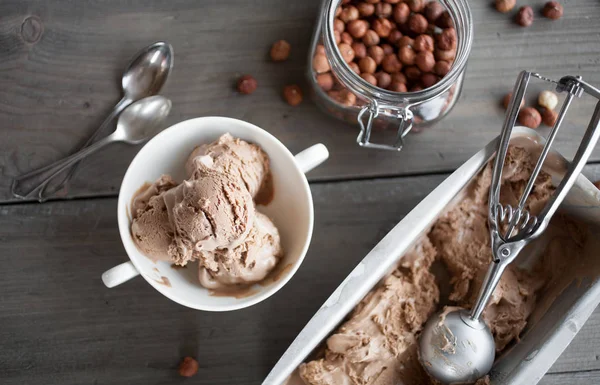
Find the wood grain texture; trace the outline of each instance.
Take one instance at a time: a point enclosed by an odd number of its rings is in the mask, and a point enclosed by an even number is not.
[[[242,385],[259,384],[300,330],[342,280],[378,241],[424,197],[444,179],[445,174],[421,177],[390,178],[377,180],[311,184],[315,207],[315,226],[312,244],[304,263],[293,279],[278,293],[266,301],[246,309],[227,313],[199,312],[177,305],[155,291],[140,277],[113,289],[106,289],[100,279],[101,272],[127,259],[116,226],[116,199],[112,198],[0,206],[0,253],[3,257],[3,278],[0,282],[0,335],[4,347],[0,350],[0,381],[3,385],[138,384],[171,384]],[[600,311],[596,311],[552,369],[541,384],[592,384],[599,379]],[[196,377],[186,380],[178,377],[176,370],[179,360],[186,355],[198,357],[201,369]]]
[[[0,7],[0,201],[11,200],[8,191],[11,178],[64,157],[85,141],[120,97],[119,80],[121,72],[134,52],[153,41],[165,39],[175,47],[175,69],[164,94],[173,100],[174,106],[169,123],[204,115],[225,115],[250,121],[273,133],[295,153],[316,142],[324,142],[331,151],[331,160],[309,175],[312,180],[330,180],[451,171],[499,133],[503,112],[498,101],[512,86],[519,69],[532,69],[555,78],[567,74],[580,74],[591,83],[600,84],[600,31],[597,26],[600,9],[596,0],[564,0],[565,16],[554,23],[537,15],[532,28],[520,28],[513,23],[512,16],[496,13],[488,1],[470,2],[474,16],[475,39],[461,99],[451,115],[431,129],[410,136],[405,150],[398,154],[361,149],[355,143],[357,129],[325,115],[309,99],[296,109],[283,103],[281,91],[285,84],[301,83],[308,95],[308,86],[304,79],[309,44],[321,0],[292,1],[196,0],[161,1],[133,0],[82,1],[4,0]],[[84,161],[71,185],[68,197],[115,195],[129,162],[139,148],[122,145],[114,145]],[[557,148],[571,157],[592,109],[592,101],[584,100],[574,106],[564,130],[557,139]],[[290,60],[284,63],[271,63],[267,57],[270,43],[281,38],[289,40],[293,48]],[[242,73],[250,73],[257,78],[260,87],[252,96],[240,96],[233,89],[234,80]],[[600,161],[600,151],[595,151],[592,160]],[[544,1],[538,0],[533,5],[540,9]],[[390,140],[390,132],[381,140]]]

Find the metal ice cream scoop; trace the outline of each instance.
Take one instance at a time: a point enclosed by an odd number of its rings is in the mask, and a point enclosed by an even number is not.
[[[600,101],[596,106],[594,113],[575,156],[560,184],[538,216],[532,215],[525,209],[526,201],[534,186],[535,181],[547,156],[568,108],[574,97],[579,97],[585,92],[600,100],[600,90],[583,81],[580,77],[566,76],[557,81],[551,80],[534,73],[523,71],[519,76],[514,89],[513,95],[503,127],[495,160],[490,190],[488,218],[493,256],[493,260],[486,275],[477,300],[470,311],[463,309],[449,309],[431,318],[426,324],[419,341],[420,359],[426,371],[432,376],[445,384],[474,382],[485,375],[491,370],[495,357],[495,344],[493,336],[481,316],[505,269],[528,243],[542,234],[548,226],[551,218],[561,204],[583,168],[600,136]],[[500,194],[502,170],[508,149],[510,137],[518,115],[520,105],[531,77],[537,78],[555,84],[557,92],[567,92],[566,96],[557,119],[546,141],[535,167],[516,208],[500,204]]]

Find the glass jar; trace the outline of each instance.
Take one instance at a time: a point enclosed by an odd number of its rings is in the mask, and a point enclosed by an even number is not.
[[[461,90],[467,61],[472,45],[473,33],[471,12],[466,0],[439,0],[452,19],[456,34],[456,47],[455,56],[448,73],[433,85],[427,88],[410,92],[397,92],[378,87],[365,80],[347,64],[338,48],[339,33],[335,33],[334,25],[337,7],[348,2],[343,0],[324,0],[321,9],[311,45],[307,75],[313,90],[313,97],[317,104],[328,113],[340,119],[360,126],[360,132],[356,142],[363,147],[398,151],[402,149],[405,135],[412,129],[418,131],[444,117],[456,103]],[[313,68],[313,60],[318,50],[325,55],[335,82],[334,88],[326,92],[317,81],[317,73]],[[371,142],[371,134],[374,129],[388,129],[397,128],[396,140],[391,144],[380,144]]]

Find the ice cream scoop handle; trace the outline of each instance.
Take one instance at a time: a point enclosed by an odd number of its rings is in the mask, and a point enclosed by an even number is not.
[[[121,284],[135,277],[140,274],[136,268],[131,261],[129,261],[118,265],[106,271],[102,275],[102,280],[106,287],[112,288]]]
[[[329,155],[328,150],[325,145],[320,143],[312,146],[302,151],[295,156],[295,160],[299,168],[303,173],[307,173],[328,159]]]

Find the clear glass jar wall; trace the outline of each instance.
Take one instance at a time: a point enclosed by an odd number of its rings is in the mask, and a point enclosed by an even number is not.
[[[403,138],[411,129],[418,131],[445,116],[454,105],[461,91],[465,67],[472,43],[472,16],[466,0],[444,0],[427,2],[419,0],[325,0],[322,5],[312,41],[307,75],[312,86],[315,102],[329,114],[353,124],[359,124],[361,130],[357,141],[361,146],[398,150],[402,148]],[[371,129],[398,129],[396,140],[393,144],[375,144],[370,141]]]

